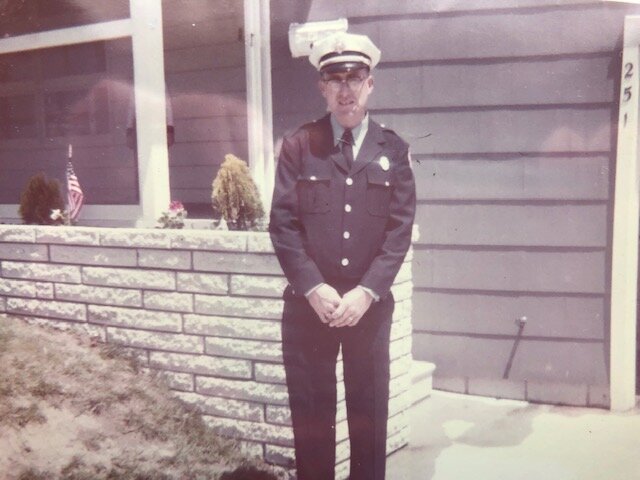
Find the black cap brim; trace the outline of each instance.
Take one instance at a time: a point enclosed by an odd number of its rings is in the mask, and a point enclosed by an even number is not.
[[[338,62],[334,63],[331,63],[324,66],[320,69],[320,73],[323,74],[327,73],[327,74],[348,72],[365,68],[369,71],[369,67],[366,63],[360,62]]]

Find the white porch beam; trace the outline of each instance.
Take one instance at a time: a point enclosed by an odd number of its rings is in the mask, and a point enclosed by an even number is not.
[[[263,202],[268,213],[270,209],[275,178],[275,165],[273,135],[272,81],[271,74],[272,69],[271,62],[271,51],[270,47],[271,35],[270,28],[271,24],[270,11],[270,0],[261,0],[261,31],[262,35],[261,48],[262,80],[262,109],[263,115],[262,124],[264,140],[263,144],[264,164],[264,187]]]
[[[266,210],[270,207],[274,170],[272,120],[271,62],[270,58],[270,13],[268,0],[244,0],[245,44],[248,129],[248,139],[249,165],[252,176],[257,185],[262,200]]]
[[[131,19],[124,19],[85,25],[48,31],[29,34],[0,39],[0,54],[3,54],[61,46],[127,37],[132,35],[132,23]]]
[[[163,41],[162,16],[162,1],[131,0],[130,5],[132,28],[132,46],[134,71],[135,103],[140,202],[142,216],[138,221],[138,226],[152,226],[163,211],[167,209],[170,201],[168,153],[166,127],[166,104]]]
[[[613,229],[611,297],[610,393],[611,409],[617,411],[629,410],[636,405],[636,353],[638,257],[639,198],[638,165],[638,110],[640,94],[640,65],[639,50],[640,16],[627,16],[625,20],[623,59],[618,127]]]

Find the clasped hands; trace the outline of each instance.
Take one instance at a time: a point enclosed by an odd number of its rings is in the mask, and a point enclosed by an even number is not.
[[[308,295],[308,301],[322,322],[326,324],[330,327],[344,327],[357,325],[360,320],[371,304],[373,300],[370,294],[360,287],[356,287],[346,293],[341,297],[335,289],[327,284],[322,284]]]

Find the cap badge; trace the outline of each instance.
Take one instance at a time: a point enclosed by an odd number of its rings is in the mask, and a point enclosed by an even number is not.
[[[335,44],[334,49],[336,52],[341,53],[347,48],[342,40],[338,40]]]
[[[383,171],[388,171],[390,167],[390,162],[387,156],[381,156],[378,162],[379,162],[380,166],[381,167]]]

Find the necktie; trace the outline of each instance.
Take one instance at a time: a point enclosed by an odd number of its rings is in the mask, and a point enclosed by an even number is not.
[[[349,169],[351,169],[352,165],[354,161],[353,148],[354,141],[351,129],[345,129],[341,139],[342,148],[342,152],[346,160]]]

